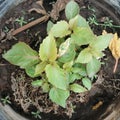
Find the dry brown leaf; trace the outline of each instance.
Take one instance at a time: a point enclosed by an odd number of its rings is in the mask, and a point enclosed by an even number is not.
[[[118,64],[118,61],[120,57],[120,37],[119,39],[117,33],[115,33],[114,36],[109,45],[109,48],[112,53],[112,54],[116,61],[113,72],[114,72],[115,74],[116,70]]]
[[[54,3],[53,8],[50,14],[50,15],[53,20],[57,20],[59,16],[59,14],[63,9],[64,11],[66,4],[71,0],[57,0],[55,4]]]
[[[4,34],[6,33],[1,30],[0,31],[0,41],[4,38],[6,34]]]
[[[40,0],[32,4],[32,7],[29,11],[30,13],[34,11],[40,14],[44,15],[48,14],[47,13],[44,7],[43,6],[43,0]]]

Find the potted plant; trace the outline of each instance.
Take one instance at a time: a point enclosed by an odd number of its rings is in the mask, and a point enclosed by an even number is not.
[[[1,56],[12,64],[18,66],[16,72],[12,72],[11,77],[11,87],[14,96],[14,100],[18,106],[19,104],[25,113],[33,115],[36,119],[46,119],[46,117],[53,120],[57,118],[62,119],[67,119],[69,118],[74,119],[75,114],[72,114],[77,110],[79,114],[79,108],[90,104],[91,100],[96,98],[98,93],[98,100],[93,102],[91,107],[89,109],[94,112],[102,108],[107,108],[103,105],[106,103],[105,99],[99,99],[103,92],[107,93],[106,88],[102,91],[97,85],[103,86],[100,84],[107,85],[103,81],[98,79],[103,79],[102,75],[103,75],[100,71],[102,65],[103,69],[101,71],[105,70],[104,63],[106,67],[107,62],[104,58],[107,53],[103,52],[107,47],[111,50],[112,54],[115,58],[116,62],[113,72],[115,73],[117,68],[119,56],[119,40],[117,34],[109,33],[105,31],[101,31],[96,34],[91,30],[99,27],[108,29],[111,33],[111,28],[119,28],[120,26],[112,24],[112,21],[107,17],[103,17],[99,23],[95,14],[95,10],[89,5],[87,5],[88,13],[93,16],[88,17],[87,21],[79,14],[80,10],[84,9],[84,5],[81,9],[78,4],[74,1],[67,2],[67,6],[60,2],[57,1],[52,12],[48,15],[43,6],[41,1],[35,2],[42,7],[42,10],[37,7],[29,10],[28,12],[35,11],[44,15],[43,17],[27,24],[26,22],[23,17],[15,20],[21,27],[16,30],[9,32],[12,37],[24,30],[25,30],[43,20],[46,21],[51,17],[55,18],[47,22],[47,28],[46,26],[47,33],[41,41],[41,37],[38,42],[32,41],[31,47],[22,41],[18,42],[12,46],[9,50]],[[57,10],[56,7],[61,3],[63,8],[59,8],[60,11],[65,7],[65,12],[66,20],[60,20],[56,22],[53,20],[56,20],[59,14],[55,13],[54,9]],[[82,116],[81,119],[86,119],[94,113],[89,113],[89,116]],[[9,100],[9,96],[1,99],[4,102]],[[108,99],[113,97],[112,94],[108,94]],[[55,115],[48,117],[53,111]],[[82,114],[85,114],[84,109]],[[38,38],[42,36],[37,35]],[[108,79],[106,76],[104,78]],[[23,24],[26,24],[24,27]],[[104,75],[108,75],[107,73]]]

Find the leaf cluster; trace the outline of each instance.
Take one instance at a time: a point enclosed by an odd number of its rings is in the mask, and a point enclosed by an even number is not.
[[[41,44],[40,43],[39,52],[37,52],[24,43],[20,42],[14,45],[8,52],[3,55],[3,57],[11,63],[25,69],[26,73],[31,77],[35,77],[40,78],[35,81],[32,82],[32,85],[37,87],[41,86],[43,90],[43,92],[45,92],[49,93],[49,97],[52,101],[61,106],[64,107],[66,106],[66,101],[69,96],[71,91],[77,93],[84,92],[91,89],[92,84],[90,79],[99,71],[101,64],[100,59],[103,55],[102,51],[106,48],[107,48],[110,41],[112,37],[112,34],[107,34],[98,36],[93,33],[86,20],[80,15],[79,16],[79,11],[80,9],[77,3],[73,1],[71,1],[66,5],[65,14],[66,12],[66,17],[68,21],[63,20],[59,21],[56,23],[48,22],[48,26],[47,28],[48,34]]]

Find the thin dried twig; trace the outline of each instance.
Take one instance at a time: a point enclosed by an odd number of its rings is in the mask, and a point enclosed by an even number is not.
[[[40,23],[43,22],[47,21],[49,19],[49,15],[46,15],[33,21],[17,29],[12,32],[12,36],[13,36],[27,29]]]

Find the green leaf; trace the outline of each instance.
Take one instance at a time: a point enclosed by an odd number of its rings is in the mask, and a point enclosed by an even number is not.
[[[73,73],[77,73],[83,76],[86,76],[87,75],[86,70],[86,66],[82,64],[78,63],[75,63],[73,67],[72,66],[72,71]]]
[[[79,6],[76,2],[72,1],[70,1],[66,6],[65,10],[65,14],[68,20],[72,19],[73,18],[77,15],[78,15],[80,10]]]
[[[90,27],[85,18],[84,18],[80,15],[78,15],[78,26],[81,27],[85,27],[89,29],[90,30],[91,30]]]
[[[44,61],[48,61],[48,60],[52,62],[56,60],[57,56],[57,52],[56,43],[54,37],[51,35],[48,36],[44,39],[42,44],[40,46],[39,55],[41,60]]]
[[[82,45],[86,45],[89,44],[94,41],[95,37],[93,33],[89,28],[81,27],[76,27],[78,28],[74,29],[73,34],[72,33],[71,37],[74,41],[74,43],[80,46]]]
[[[29,66],[25,68],[26,74],[31,77],[33,78],[38,76],[35,76],[35,69],[36,65],[32,66]]]
[[[48,91],[49,93],[50,87],[50,86],[46,81],[43,85],[42,83],[42,88],[43,92],[47,93]]]
[[[24,42],[20,42],[16,44],[8,51],[6,51],[8,52],[4,54],[3,57],[4,58],[12,64],[20,66],[21,68],[25,68],[29,66],[35,65],[36,64],[40,61],[38,55],[38,53],[31,48],[25,43]]]
[[[81,76],[86,76],[87,74],[86,70],[86,66],[85,65],[81,65],[79,73]]]
[[[90,62],[92,58],[91,50],[88,46],[88,48],[85,48],[85,49],[81,51],[76,60],[76,63],[86,63]]]
[[[74,17],[75,18],[70,19],[69,24],[70,29],[73,30],[77,27],[78,27],[78,15]]]
[[[71,62],[65,62],[67,63],[63,64],[63,69],[65,69],[67,71],[71,71],[72,65],[73,65],[73,61],[69,61]]]
[[[83,65],[79,66],[81,67],[72,67],[72,71],[73,73],[77,73],[81,75],[82,76],[86,76],[87,75],[86,71],[86,67]]]
[[[72,32],[69,31],[69,24],[65,21],[60,21],[56,23],[56,25],[55,23],[51,29],[50,34],[51,34],[55,37],[60,37],[60,38],[64,37]]]
[[[70,19],[69,23],[70,29],[74,30],[78,27],[81,27],[84,28],[82,27],[86,28],[90,29],[90,28],[87,22],[82,16],[78,15],[74,17],[75,18]]]
[[[49,64],[49,65],[46,66],[45,70],[48,80],[51,84],[57,88],[59,88],[65,90],[68,88],[68,78],[64,70],[59,67],[60,66],[54,65]]]
[[[86,78],[83,78],[82,81],[83,85],[89,90],[90,90],[92,85],[90,79]]]
[[[41,74],[41,73],[45,71],[45,68],[47,64],[47,62],[42,62],[37,65],[36,66],[34,75],[37,76]]]
[[[87,64],[86,68],[87,72],[87,73],[89,77],[93,77],[100,69],[101,65],[100,61],[95,58],[94,58],[88,63]]]
[[[57,38],[56,40],[57,48],[59,48],[59,47],[65,40],[65,38]]]
[[[53,22],[49,21],[48,20],[47,27],[47,33],[49,33],[49,32],[53,26],[55,24]]]
[[[107,48],[110,42],[113,37],[113,35],[111,34],[107,34],[99,36],[98,36],[96,40],[91,43],[90,46],[98,51],[102,51]]]
[[[69,91],[65,90],[63,90],[56,88],[52,88],[49,93],[49,96],[52,101],[61,106],[65,108],[66,104],[66,101],[70,94]]]
[[[75,51],[75,45],[72,43],[70,38],[68,38],[65,42],[61,44],[59,48],[58,59],[60,62],[64,63],[72,61],[75,57],[76,52]]]
[[[97,59],[98,59],[104,56],[104,53],[96,49],[92,48],[90,49],[92,49],[91,52],[93,56]]]
[[[33,85],[31,86],[36,86],[37,87],[42,86],[43,82],[43,80],[36,80],[31,83]]]
[[[87,89],[78,84],[75,83],[75,84],[70,85],[70,90],[72,90],[74,92],[79,93],[87,91]]]
[[[73,74],[69,74],[69,83],[72,83],[76,80],[78,80],[82,78],[82,76],[80,74],[76,73],[71,73]]]

